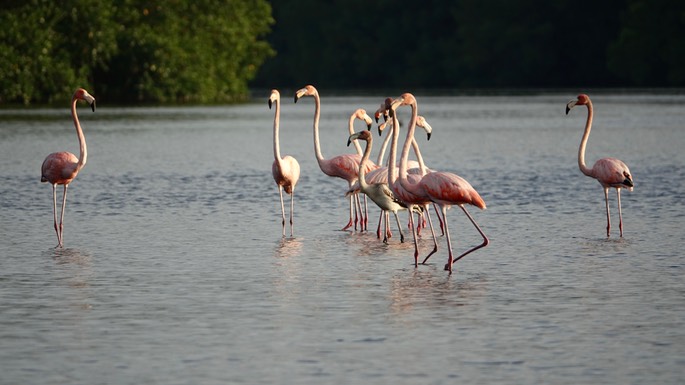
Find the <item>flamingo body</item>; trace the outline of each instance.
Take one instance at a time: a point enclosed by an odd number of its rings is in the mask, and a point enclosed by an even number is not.
[[[400,235],[401,242],[405,241],[399,220],[397,212],[403,210],[407,209],[407,205],[395,197],[392,191],[385,182],[367,183],[366,172],[366,167],[372,147],[372,134],[368,131],[362,131],[352,135],[348,138],[348,145],[353,141],[358,139],[367,141],[367,145],[362,158],[361,165],[358,177],[359,188],[361,192],[365,194],[384,212],[392,212],[397,222]],[[386,227],[383,242],[387,243],[388,230],[387,217],[386,219]]]
[[[275,160],[272,165],[272,174],[276,184],[282,187],[287,194],[292,194],[300,176],[300,169],[299,164],[296,159],[286,154],[280,161]]]
[[[629,191],[633,191],[633,186],[634,188],[630,171],[625,163],[618,159],[614,158],[603,158],[596,161],[591,170],[591,176],[598,180],[598,181],[603,187],[620,188],[625,188]]]
[[[392,103],[391,107],[394,111],[400,105],[411,107],[412,115],[409,125],[407,136],[403,150],[400,166],[400,174],[398,179],[403,189],[415,195],[417,199],[426,199],[440,206],[447,243],[449,257],[445,269],[451,272],[453,263],[470,253],[489,244],[489,240],[466,209],[465,204],[471,204],[482,209],[486,208],[485,203],[476,190],[464,179],[453,173],[433,171],[424,175],[412,175],[414,179],[419,178],[418,182],[411,181],[406,175],[406,160],[409,148],[408,144],[413,137],[417,119],[417,102],[411,93],[406,93]],[[483,243],[468,250],[456,258],[453,257],[452,245],[446,215],[447,208],[453,205],[458,205],[475,227],[483,239]],[[423,264],[437,249],[437,245],[435,250],[424,259]],[[393,119],[396,119],[396,113],[393,113]],[[402,198],[402,194],[397,195]]]
[[[568,102],[566,106],[567,116],[571,109],[578,105],[586,105],[588,112],[587,119],[584,131],[579,148],[578,155],[578,164],[582,173],[597,180],[602,186],[604,190],[607,221],[607,237],[610,236],[611,223],[608,192],[610,188],[616,188],[619,217],[619,233],[621,238],[623,235],[623,227],[620,191],[624,188],[629,191],[633,191],[634,185],[632,175],[626,164],[620,160],[615,158],[603,158],[596,161],[592,168],[588,168],[585,163],[585,152],[587,143],[592,126],[593,116],[593,105],[588,95],[584,94],[580,94],[577,98]]]
[[[452,173],[435,171],[427,174],[421,179],[420,184],[432,202],[440,205],[444,205],[448,206],[456,204],[457,205],[470,204],[481,209],[486,209],[486,204],[476,190],[472,187],[470,183],[461,177]]]
[[[294,98],[294,103],[304,96],[310,96],[314,98],[315,102],[315,109],[313,123],[314,151],[317,162],[322,172],[328,176],[341,178],[348,181],[348,191],[358,178],[358,173],[361,157],[359,154],[347,154],[341,155],[328,159],[324,158],[321,149],[319,135],[319,125],[321,104],[319,95],[317,89],[312,85],[308,85],[296,91]],[[353,223],[352,214],[353,210],[357,210],[361,212],[361,208],[359,202],[358,194],[352,193],[350,196],[350,215],[348,223],[341,230],[345,230],[351,227]],[[364,228],[365,219],[362,218],[362,231]],[[371,125],[371,120],[368,116],[367,125]],[[375,165],[370,165],[370,169],[377,168]],[[356,214],[354,222],[356,228],[357,219]]]
[[[78,88],[72,96],[71,105],[71,114],[79,142],[80,150],[79,157],[69,152],[58,152],[49,154],[44,160],[41,167],[41,182],[47,182],[52,185],[54,226],[58,241],[57,248],[63,247],[63,226],[68,187],[85,165],[87,161],[87,146],[81,125],[77,115],[76,106],[79,99],[85,101],[91,106],[93,113],[95,110],[95,98],[90,95],[84,88]],[[63,196],[61,212],[59,223],[57,217],[57,197],[56,186],[63,185]]]
[[[63,185],[69,184],[77,175],[80,169],[78,166],[78,158],[73,154],[69,152],[58,152],[47,155],[43,163],[41,169],[41,182],[48,182],[52,184]]]
[[[300,176],[300,166],[297,160],[293,157],[288,155],[281,157],[279,140],[280,120],[280,91],[273,89],[268,101],[269,109],[273,105],[275,105],[273,133],[274,161],[272,165],[272,175],[278,187],[282,212],[282,235],[285,236],[285,211],[282,190],[291,195],[290,216],[290,236],[293,237],[294,190]]]

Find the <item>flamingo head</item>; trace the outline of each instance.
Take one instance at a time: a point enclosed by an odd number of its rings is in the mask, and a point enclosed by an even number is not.
[[[366,110],[360,108],[355,111],[354,116],[357,119],[362,120],[366,123],[368,131],[369,129],[370,131],[373,121],[367,113]]]
[[[378,123],[380,116],[383,115],[385,116],[386,111],[383,109],[383,105],[380,106],[382,107],[378,109],[374,114],[374,118],[376,122],[377,123]]]
[[[347,144],[348,147],[354,139],[355,140],[359,139],[364,140],[368,142],[372,142],[372,135],[370,131],[366,130],[361,131],[353,134],[349,136]]]
[[[73,96],[73,100],[77,100],[78,99],[86,101],[91,107],[93,112],[95,111],[95,98],[91,95],[84,89],[80,88],[75,91],[75,92]]]
[[[270,108],[271,110],[272,104],[279,102],[280,98],[280,94],[278,90],[274,89],[272,89],[268,102],[269,110]]]
[[[387,97],[381,105],[379,111],[382,113],[384,121],[388,121],[388,117],[390,112],[391,105],[393,101],[393,99],[389,97]],[[378,123],[378,117],[377,115],[376,120]]]
[[[303,88],[298,90],[295,94],[294,100],[295,104],[302,96],[313,96],[318,95],[318,92],[315,87],[311,85],[308,85]]]
[[[396,110],[399,106],[405,106],[409,105],[416,104],[416,100],[414,96],[410,93],[405,93],[398,97],[399,98],[392,100],[390,106],[390,110],[392,111]]]
[[[579,94],[577,98],[572,100],[567,103],[566,108],[566,114],[568,114],[571,109],[577,105],[587,105],[591,104],[591,102],[589,96],[585,94]]]
[[[424,117],[419,115],[418,117],[417,115],[417,120],[416,124],[417,126],[422,128],[426,131],[427,135],[427,140],[430,140],[432,133],[432,127],[428,123]]]
[[[386,121],[380,124],[379,124],[378,128],[378,132],[379,136],[382,136],[382,133],[386,127],[387,125],[392,124],[391,122],[393,121]]]

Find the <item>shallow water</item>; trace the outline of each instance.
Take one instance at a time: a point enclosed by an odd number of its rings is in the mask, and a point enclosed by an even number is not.
[[[65,249],[55,250],[50,187],[40,183],[40,164],[47,153],[64,150],[79,152],[68,110],[0,110],[0,204],[0,383],[138,384],[143,383],[414,383],[677,384],[685,378],[685,283],[683,273],[685,95],[601,94],[594,97],[595,119],[587,155],[588,163],[602,156],[617,156],[629,165],[636,181],[635,191],[621,194],[626,235],[619,239],[615,194],[610,195],[614,228],[610,239],[605,238],[604,198],[600,184],[580,174],[575,157],[587,113],[582,106],[564,116],[565,103],[575,95],[552,93],[532,96],[434,97],[417,95],[420,111],[434,128],[432,140],[418,139],[429,167],[454,172],[469,180],[485,199],[488,210],[470,210],[492,243],[459,261],[452,276],[442,269],[447,257],[444,237],[440,237],[440,251],[424,266],[414,267],[412,242],[399,243],[396,230],[387,246],[375,238],[378,211],[372,206],[368,232],[338,230],[348,221],[344,182],[323,176],[314,160],[311,127],[313,100],[304,98],[296,104],[284,93],[281,123],[281,151],[298,158],[303,173],[296,189],[295,238],[282,238],[277,190],[271,177],[273,112],[266,107],[266,97],[243,106],[176,108],[110,108],[100,103],[95,114],[82,106],[79,111],[88,143],[89,161],[70,188],[65,223]],[[321,136],[324,157],[347,153],[347,118],[358,106],[373,112],[385,96],[324,97]],[[481,239],[458,208],[447,212],[456,253],[477,244]],[[426,230],[419,242],[424,256],[433,243]]]

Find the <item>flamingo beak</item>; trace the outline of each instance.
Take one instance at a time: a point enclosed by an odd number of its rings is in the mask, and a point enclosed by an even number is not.
[[[270,110],[272,107],[272,101],[270,98],[268,101],[268,106]]]
[[[298,103],[297,102],[306,92],[306,88],[305,88],[298,90],[295,94],[294,99],[294,103]]]
[[[351,146],[350,145],[353,139],[354,140],[358,139],[359,135],[359,133],[355,133],[351,135],[350,135],[348,139],[347,146]]]
[[[86,92],[85,92],[83,96],[83,100],[87,102],[91,107],[92,111],[95,112],[96,103],[95,105],[95,103],[96,101],[94,97]]]
[[[572,100],[568,102],[566,106],[566,115],[568,115],[569,111],[577,104],[577,100]]]
[[[384,122],[378,125],[378,132],[379,136],[382,136],[382,132],[383,132],[387,124],[387,122]]]
[[[427,134],[427,140],[430,140],[432,134],[433,133],[429,132]]]

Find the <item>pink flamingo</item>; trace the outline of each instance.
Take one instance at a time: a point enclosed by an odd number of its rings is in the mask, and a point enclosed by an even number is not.
[[[272,167],[272,175],[278,187],[280,199],[282,215],[282,234],[285,238],[285,213],[283,195],[283,189],[286,193],[291,195],[290,210],[290,236],[293,236],[294,191],[300,175],[300,167],[298,162],[294,157],[287,155],[282,158],[280,153],[279,136],[280,108],[280,94],[278,90],[273,89],[268,101],[269,109],[275,104],[275,110],[273,130],[273,137],[274,161]]]
[[[407,204],[409,215],[409,220],[415,247],[414,256],[415,266],[418,266],[418,257],[419,253],[417,235],[416,233],[417,227],[414,223],[412,213],[415,209],[415,206],[422,206],[426,212],[427,207],[431,202],[424,192],[413,187],[421,178],[423,174],[408,174],[407,169],[409,151],[414,139],[414,133],[416,126],[416,116],[412,116],[412,119],[403,148],[400,160],[399,175],[395,164],[400,125],[397,116],[396,109],[400,104],[397,100],[393,101],[388,98],[385,103],[392,102],[387,108],[391,110],[390,114],[393,120],[392,141],[388,163],[388,183],[396,197]],[[428,214],[428,220],[434,242],[434,248],[428,256],[438,251],[437,239],[430,216]],[[430,139],[430,133],[427,138]]]
[[[425,197],[440,207],[446,236],[449,256],[445,269],[451,272],[453,263],[474,251],[488,245],[489,240],[466,209],[464,204],[470,204],[482,209],[486,208],[485,203],[476,190],[464,179],[452,173],[435,171],[426,174],[416,183],[412,183],[402,176],[406,166],[406,159],[408,151],[408,146],[405,142],[400,167],[400,182],[402,187],[418,196]],[[454,204],[460,207],[483,238],[483,243],[465,252],[458,257],[454,259],[446,214],[446,210]],[[406,93],[392,103],[393,111],[399,106],[411,106],[412,114],[407,135],[407,142],[413,136],[416,124],[418,107],[416,100],[412,94]],[[426,262],[432,253],[426,257],[422,263]]]
[[[609,188],[615,188],[617,193],[620,237],[623,237],[623,229],[620,194],[622,187],[632,192],[634,185],[630,171],[625,163],[618,159],[614,158],[604,158],[597,160],[591,169],[586,166],[585,161],[585,152],[587,143],[591,129],[593,117],[593,108],[592,103],[588,95],[580,94],[577,98],[568,102],[566,106],[566,114],[577,105],[587,105],[588,113],[585,129],[580,145],[578,155],[578,164],[582,173],[590,177],[597,179],[602,186],[604,190],[607,220],[607,237],[610,236],[611,223],[609,205]]]
[[[421,154],[419,146],[414,137],[412,137],[412,148],[417,158],[417,161],[408,160],[407,169],[408,174],[415,174],[424,175],[434,170],[427,168]],[[424,129],[430,138],[432,132],[432,128],[423,116],[417,115],[416,126]],[[443,221],[440,215],[437,205],[433,205],[439,221],[441,231],[441,235],[445,235]],[[385,127],[389,125],[392,130],[394,118],[379,125],[379,133],[383,131]],[[384,145],[379,156],[378,164],[382,164],[382,158],[384,154],[386,142],[391,136],[389,134],[383,144]],[[377,176],[374,169],[371,174],[373,181],[384,176],[380,175]],[[426,223],[425,218],[421,222],[422,226],[417,226],[417,232],[420,234],[421,227],[425,227]],[[427,211],[422,211],[421,215],[429,215]],[[386,168],[385,179],[387,182],[387,170]]]
[[[77,115],[76,106],[78,100],[84,100],[91,106],[93,113],[95,110],[95,99],[85,90],[79,87],[72,96],[71,107],[71,113],[78,137],[80,149],[80,155],[78,158],[73,154],[69,152],[58,152],[48,155],[43,162],[41,169],[41,182],[48,182],[52,185],[54,226],[58,240],[57,248],[63,247],[63,225],[68,186],[74,179],[86,163],[87,159],[87,150],[85,138]],[[57,198],[56,185],[63,185],[63,199],[59,224],[57,220]]]
[[[363,108],[359,108],[353,112],[349,119],[348,123],[348,127],[349,135],[354,135],[354,123],[356,119],[364,121],[369,128],[372,125],[373,121]],[[364,199],[363,210],[360,204],[361,204],[357,198],[357,210],[362,213],[361,220],[361,230],[363,231],[367,229],[368,221],[368,206],[365,194],[363,198]],[[358,155],[362,156],[363,154],[361,147],[357,141],[353,141],[354,145]],[[379,167],[371,161],[368,167],[375,168]],[[354,183],[358,185],[358,181]]]
[[[409,160],[407,173],[411,174],[418,174],[422,175],[432,171],[425,166],[420,150],[415,138],[412,138],[412,148],[417,158],[417,161]],[[391,133],[385,137],[378,155],[377,165],[382,164],[384,156],[388,143],[392,140],[393,119],[385,121],[379,125],[378,129],[380,136],[386,127],[390,127]],[[371,171],[367,176],[368,183],[388,183],[388,167],[385,166]],[[430,138],[433,129],[423,116],[417,116],[417,126],[425,130]],[[382,111],[383,107],[375,112],[376,121],[382,113],[385,118],[387,111]],[[418,210],[414,212],[419,216],[424,215],[424,210]],[[438,214],[442,234],[444,235],[444,231],[442,221]],[[381,224],[379,218],[379,223],[377,231],[378,238],[380,238],[380,228]],[[351,189],[359,189],[359,182],[356,182]],[[417,232],[420,232],[421,226],[417,226]],[[425,219],[422,223],[425,228]],[[393,99],[387,98],[391,102]],[[391,234],[386,234],[386,236],[391,236]]]
[[[389,230],[388,222],[389,212],[394,214],[400,234],[400,241],[404,243],[404,237],[397,212],[401,210],[407,209],[407,205],[395,198],[387,183],[382,182],[372,183],[367,183],[365,167],[364,167],[369,160],[373,141],[371,131],[360,131],[362,132],[352,134],[348,139],[348,146],[357,140],[365,140],[367,144],[361,161],[361,165],[359,169],[358,180],[360,191],[369,197],[382,211],[381,215],[385,217],[385,235],[382,242],[387,243]],[[381,237],[379,231],[377,236]]]
[[[322,154],[320,146],[319,131],[320,107],[320,98],[318,92],[313,85],[308,85],[297,91],[294,98],[295,104],[302,96],[312,96],[315,101],[315,109],[313,125],[314,146],[316,159],[321,170],[328,176],[342,178],[348,182],[348,189],[358,179],[358,171],[361,158],[360,154],[347,154],[339,155],[330,159],[325,159]],[[353,222],[353,212],[354,202],[358,202],[358,196],[355,194],[350,196],[350,209],[349,220],[342,230],[346,230],[352,226]],[[356,228],[357,219],[355,214],[354,224]]]

